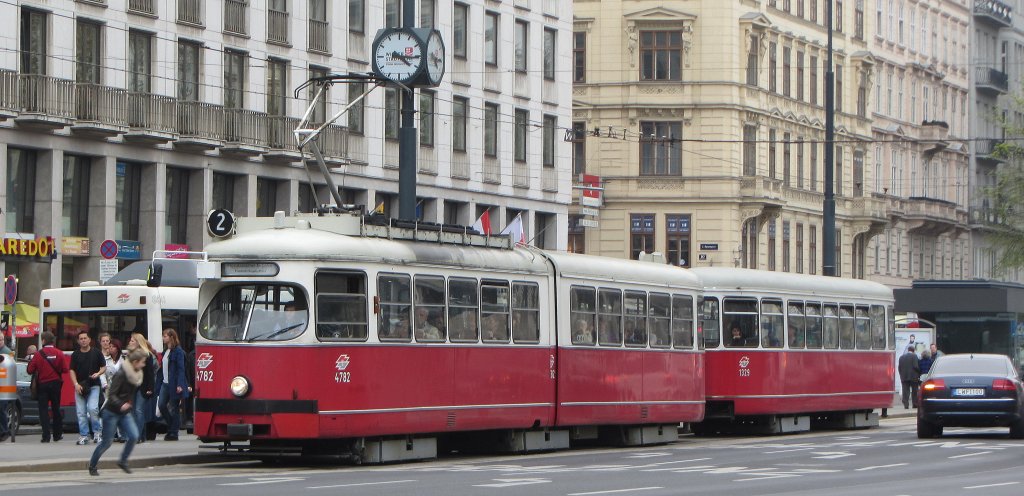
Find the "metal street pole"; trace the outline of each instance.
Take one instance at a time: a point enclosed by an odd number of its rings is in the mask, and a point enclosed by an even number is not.
[[[409,91],[402,91],[401,106],[401,126],[399,130],[399,218],[406,220],[416,220],[416,181],[417,167],[416,163],[417,143],[417,137],[414,119],[415,90],[410,89]],[[402,7],[402,27],[409,28],[415,27],[416,0],[403,0]]]
[[[835,209],[834,186],[834,124],[835,114],[834,97],[833,46],[833,0],[827,0],[827,64],[825,74],[825,119],[824,188],[825,192],[823,210],[823,275],[828,276],[837,276],[835,250]]]

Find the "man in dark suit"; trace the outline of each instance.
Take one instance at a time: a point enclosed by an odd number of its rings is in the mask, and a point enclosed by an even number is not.
[[[920,381],[920,369],[919,360],[914,346],[910,345],[904,354],[900,356],[898,363],[898,370],[902,385],[902,401],[904,408],[909,408],[912,401],[914,407],[917,408],[917,391]]]

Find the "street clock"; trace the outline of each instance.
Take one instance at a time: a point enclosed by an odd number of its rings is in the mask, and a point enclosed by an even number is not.
[[[444,73],[445,48],[439,31],[425,28],[387,28],[379,31],[372,44],[372,68],[375,75],[410,87],[431,86],[438,86]]]

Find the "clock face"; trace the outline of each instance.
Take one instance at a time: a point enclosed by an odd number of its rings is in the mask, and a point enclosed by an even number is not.
[[[411,81],[422,71],[424,63],[423,50],[420,41],[410,33],[396,30],[386,34],[377,40],[374,50],[374,57],[373,62],[374,70],[377,74],[399,82],[405,83]]]
[[[439,31],[433,31],[428,39],[426,50],[427,52],[426,57],[428,76],[432,85],[439,85],[444,74],[445,70],[445,47]]]

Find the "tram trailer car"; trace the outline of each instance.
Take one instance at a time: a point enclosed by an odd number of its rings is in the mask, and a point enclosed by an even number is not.
[[[705,291],[702,310],[706,373],[706,420],[693,426],[695,433],[730,431],[772,433],[807,431],[813,427],[850,428],[878,426],[878,417],[872,410],[891,407],[894,396],[894,361],[895,333],[892,289],[870,281],[733,268],[696,268],[692,270],[701,280]]]
[[[280,212],[273,218],[238,219],[237,234],[207,246],[214,277],[203,281],[200,290],[201,315],[197,348],[195,433],[202,441],[260,456],[321,455],[348,457],[360,463],[436,457],[438,447],[477,448],[463,443],[469,438],[491,451],[523,452],[563,448],[582,440],[612,441],[630,446],[676,441],[679,423],[699,421],[704,413],[703,353],[695,339],[701,284],[690,271],[652,263],[556,253],[508,245],[508,239],[365,224],[362,216],[350,214],[286,217]]]

